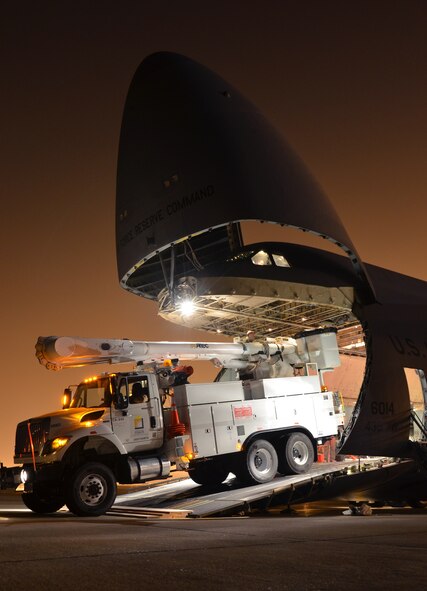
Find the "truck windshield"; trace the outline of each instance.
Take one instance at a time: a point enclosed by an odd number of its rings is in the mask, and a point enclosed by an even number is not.
[[[83,407],[87,408],[98,407],[109,407],[111,403],[110,382],[108,378],[98,378],[79,384],[71,402],[70,407],[75,408]]]

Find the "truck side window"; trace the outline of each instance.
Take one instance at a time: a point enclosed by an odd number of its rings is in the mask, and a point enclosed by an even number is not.
[[[132,377],[129,381],[129,400],[131,404],[139,404],[144,403],[149,401],[149,394],[148,383],[146,379],[142,378],[132,379]]]

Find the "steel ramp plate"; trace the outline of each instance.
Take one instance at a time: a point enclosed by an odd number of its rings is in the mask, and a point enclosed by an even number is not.
[[[121,495],[116,502],[115,507],[121,506],[141,510],[158,507],[189,512],[189,516],[196,517],[205,517],[217,515],[228,515],[243,511],[255,506],[262,507],[268,507],[274,498],[277,502],[282,496],[288,503],[294,491],[301,490],[303,497],[309,498],[316,487],[321,487],[338,476],[344,476],[353,470],[360,474],[359,469],[361,465],[372,471],[383,467],[384,458],[367,459],[315,464],[307,474],[278,477],[268,483],[241,487],[237,486],[234,477],[230,477],[220,492],[211,492],[212,488],[202,487],[189,479],[133,493]]]
[[[268,483],[228,490],[201,497],[174,502],[172,506],[176,509],[185,509],[191,511],[191,517],[206,517],[221,514],[228,514],[246,510],[256,504],[259,505],[263,500],[267,501],[285,491],[311,484],[318,479],[323,479],[326,475],[340,472],[357,465],[358,461],[352,462],[335,462],[331,464],[315,464],[308,474],[279,477]]]

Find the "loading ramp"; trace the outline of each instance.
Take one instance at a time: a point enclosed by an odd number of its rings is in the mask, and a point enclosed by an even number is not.
[[[392,491],[401,481],[412,477],[417,471],[417,464],[410,460],[392,462],[384,458],[366,458],[347,461],[315,464],[308,474],[279,477],[268,483],[242,487],[234,477],[230,477],[222,486],[213,488],[199,485],[188,479],[163,485],[118,497],[113,509],[114,514],[131,512],[135,516],[138,512],[164,516],[165,510],[171,512],[172,516],[206,517],[238,515],[263,510],[282,505],[289,506],[293,504],[335,498],[354,500],[375,500],[376,491],[390,496],[384,498],[393,498]]]

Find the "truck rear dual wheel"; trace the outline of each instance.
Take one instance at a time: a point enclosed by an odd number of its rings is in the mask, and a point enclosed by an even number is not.
[[[219,462],[213,461],[208,461],[204,462],[199,462],[189,468],[189,475],[192,480],[198,484],[205,485],[219,485],[226,479],[229,473],[229,469]]]
[[[59,510],[65,503],[64,498],[59,497],[55,498],[45,493],[35,490],[34,492],[30,492],[22,494],[22,500],[26,507],[32,511],[36,513],[42,514],[53,513]]]
[[[91,462],[83,465],[74,471],[67,481],[65,491],[66,504],[70,511],[76,515],[81,516],[98,516],[106,513],[113,504],[116,497],[116,480],[112,471],[106,465],[95,462]]]
[[[280,449],[279,456],[279,464],[278,471],[282,474],[301,474],[309,471],[314,461],[314,450],[313,445],[309,437],[303,433],[296,432],[280,440],[279,445]]]
[[[238,456],[238,462],[235,468],[234,472],[236,476],[241,482],[250,484],[265,483],[270,481],[276,476],[278,469],[278,456],[275,448],[268,440],[259,439],[254,441],[248,446],[247,450]]]

